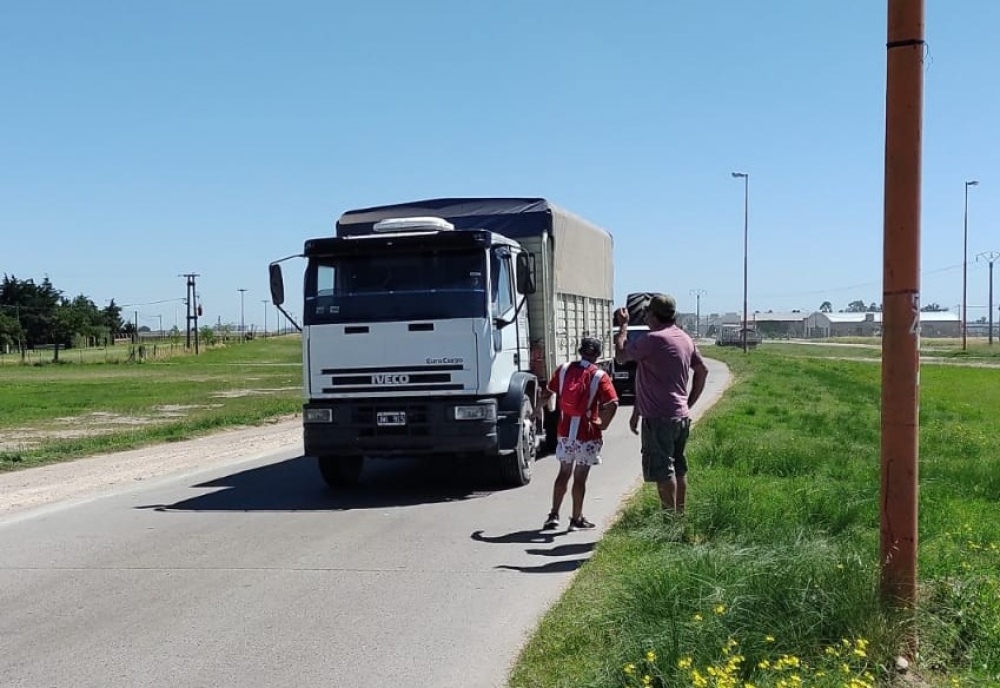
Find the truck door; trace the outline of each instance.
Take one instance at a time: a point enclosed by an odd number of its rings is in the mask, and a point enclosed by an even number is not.
[[[493,344],[495,358],[494,373],[495,379],[509,379],[520,367],[521,330],[525,329],[521,322],[520,313],[515,316],[519,299],[525,297],[517,295],[513,275],[512,257],[510,251],[504,248],[494,250],[491,262],[492,284],[492,315],[494,319]]]

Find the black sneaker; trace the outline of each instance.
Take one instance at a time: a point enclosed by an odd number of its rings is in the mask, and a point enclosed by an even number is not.
[[[582,516],[578,518],[570,518],[569,531],[584,530],[588,530],[596,528],[595,524],[589,521],[584,517]]]
[[[559,524],[559,515],[555,512],[551,512],[548,516],[543,526],[542,530],[548,530],[557,528]]]

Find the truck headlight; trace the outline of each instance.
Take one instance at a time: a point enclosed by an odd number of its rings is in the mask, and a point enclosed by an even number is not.
[[[303,417],[304,423],[333,423],[333,409],[329,408],[308,408],[304,410]]]
[[[475,404],[477,405],[455,406],[454,413],[455,420],[461,421],[464,420],[496,420],[496,406],[493,404]]]

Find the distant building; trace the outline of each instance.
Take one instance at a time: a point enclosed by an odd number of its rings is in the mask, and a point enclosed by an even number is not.
[[[765,338],[804,338],[806,334],[806,323],[807,314],[801,311],[793,311],[789,312],[757,312],[749,315],[749,325],[755,328],[760,335]]]
[[[820,338],[844,336],[860,336],[867,337],[880,335],[882,331],[882,313],[874,312],[864,312],[848,313],[844,312],[832,313],[814,312],[805,319],[805,336],[812,338]],[[961,323],[958,314],[946,311],[919,313],[921,335],[927,337],[956,337],[961,335]]]

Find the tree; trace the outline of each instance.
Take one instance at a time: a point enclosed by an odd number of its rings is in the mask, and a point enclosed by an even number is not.
[[[819,310],[823,313],[829,313],[833,311],[833,307],[830,301],[824,301],[820,306]]]
[[[936,303],[932,303],[924,306],[919,309],[923,312],[944,312],[948,310],[947,308],[943,307]]]
[[[107,306],[101,312],[104,326],[107,328],[112,341],[114,337],[121,333],[124,325],[121,315],[121,307],[116,305],[113,298]]]
[[[868,307],[866,303],[862,300],[856,300],[849,303],[846,310],[851,313],[862,313],[867,311]]]
[[[113,300],[107,308],[101,310],[83,293],[69,300],[45,277],[39,285],[30,279],[22,280],[13,275],[4,274],[0,287],[0,312],[7,317],[14,317],[16,327],[5,321],[0,328],[0,338],[10,339],[13,335],[26,348],[33,348],[42,344],[54,344],[57,348],[86,345],[107,337],[121,329],[120,307],[116,306]]]
[[[23,339],[23,331],[17,317],[15,310],[7,309],[0,309],[0,348],[4,349],[9,348],[20,348],[20,344]]]

